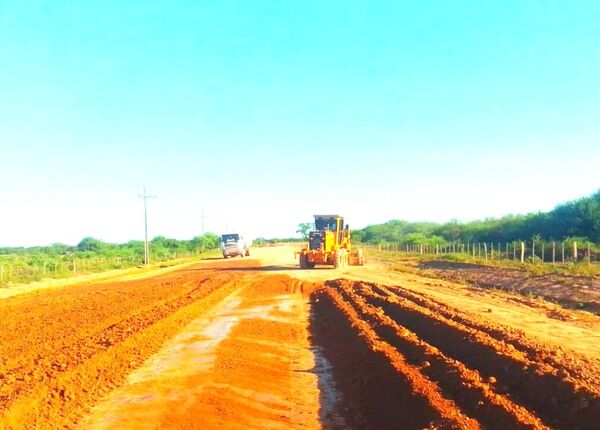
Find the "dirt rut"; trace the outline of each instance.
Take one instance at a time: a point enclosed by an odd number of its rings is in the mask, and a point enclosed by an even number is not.
[[[597,386],[593,382],[599,370],[596,362],[571,354],[568,360],[561,360],[561,351],[531,341],[520,333],[491,324],[484,319],[453,309],[397,287],[387,287],[371,283],[342,280],[326,281],[326,287],[317,291],[313,299],[315,340],[323,344],[324,350],[332,364],[342,395],[351,406],[352,413],[346,419],[356,428],[395,428],[394,423],[403,422],[407,428],[536,428],[593,429],[600,421],[600,398]],[[337,350],[340,342],[328,347],[326,334],[331,339],[337,331],[345,333],[351,345],[344,356]],[[346,361],[353,351],[365,357],[354,367]],[[399,392],[411,394],[422,400],[408,403],[399,396]],[[390,388],[389,380],[398,381]],[[385,405],[386,414],[378,405]]]

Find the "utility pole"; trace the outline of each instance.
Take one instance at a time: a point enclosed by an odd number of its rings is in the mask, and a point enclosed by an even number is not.
[[[206,215],[205,214],[204,209],[202,209],[201,214],[201,219],[202,225],[201,223],[202,229],[202,233],[204,236],[205,232],[205,218],[210,217]]]
[[[144,264],[145,266],[149,265],[150,256],[149,253],[148,232],[147,213],[147,199],[152,198],[157,198],[157,196],[147,194],[145,185],[144,183],[143,195],[138,196],[144,199],[144,234],[145,232],[144,241]]]

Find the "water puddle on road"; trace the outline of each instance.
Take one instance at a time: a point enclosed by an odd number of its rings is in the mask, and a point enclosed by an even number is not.
[[[321,408],[329,409],[337,398],[322,394],[319,387],[328,366],[311,351],[306,330],[307,324],[306,299],[299,294],[282,294],[254,299],[238,292],[230,296],[208,314],[192,322],[179,334],[164,345],[162,349],[129,375],[124,385],[111,393],[100,403],[77,426],[82,429],[211,428],[320,428],[319,412]],[[326,398],[326,405],[319,404]],[[333,391],[333,387],[327,387],[327,391]]]

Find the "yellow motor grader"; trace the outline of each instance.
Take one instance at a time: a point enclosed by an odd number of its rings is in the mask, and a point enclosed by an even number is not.
[[[315,229],[309,232],[308,243],[299,253],[299,264],[302,269],[307,269],[314,268],[315,264],[324,265],[331,265],[335,268],[342,268],[349,264],[354,265],[364,265],[365,261],[362,249],[352,247],[349,228],[348,225],[344,225],[344,217],[337,215],[314,215],[315,221]]]

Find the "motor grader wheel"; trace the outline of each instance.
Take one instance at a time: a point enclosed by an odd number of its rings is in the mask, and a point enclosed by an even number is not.
[[[337,250],[334,256],[334,269],[336,269],[340,268],[341,262],[341,253],[338,251]]]
[[[342,268],[348,265],[348,253],[343,249],[336,251],[334,259],[334,268]]]
[[[305,254],[300,254],[299,259],[299,264],[301,269],[305,269],[309,268],[309,264],[307,255]]]
[[[363,250],[359,248],[355,248],[350,256],[350,264],[356,266],[361,266],[365,265],[365,261],[366,262]]]
[[[359,248],[357,251],[357,265],[362,266],[366,265],[365,264],[365,258],[363,250]]]

